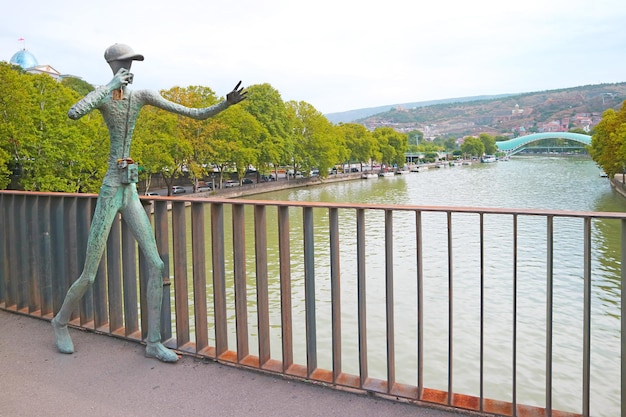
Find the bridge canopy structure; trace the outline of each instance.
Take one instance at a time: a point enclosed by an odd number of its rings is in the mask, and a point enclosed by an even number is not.
[[[503,151],[510,155],[517,153],[524,149],[529,143],[535,142],[546,139],[565,139],[574,141],[588,146],[591,142],[591,136],[584,134],[568,132],[547,132],[545,133],[536,133],[519,137],[506,141],[496,142],[496,145],[499,151]]]

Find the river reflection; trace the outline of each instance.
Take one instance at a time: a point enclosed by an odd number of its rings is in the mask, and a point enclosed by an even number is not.
[[[251,196],[255,199],[416,205],[554,209],[585,211],[626,211],[626,200],[615,194],[592,161],[584,158],[540,157],[514,157],[508,162],[444,168],[401,176],[337,183]],[[553,405],[557,409],[580,412],[582,387],[583,287],[583,220],[555,218],[554,227]],[[592,242],[592,416],[611,416],[619,414],[620,358],[620,223],[594,219]],[[517,403],[545,406],[546,300],[546,218],[528,217],[517,218]],[[511,401],[513,334],[514,270],[513,215],[484,216],[484,301],[485,330],[484,397]],[[454,214],[453,219],[453,261],[454,391],[479,396],[481,247],[478,214]],[[422,213],[424,276],[424,386],[447,391],[448,302],[449,282],[447,248],[447,218],[445,213]],[[394,284],[396,368],[398,382],[416,385],[417,350],[416,215],[411,212],[394,212]],[[384,211],[366,212],[366,251],[368,351],[370,377],[386,379]],[[358,374],[357,285],[355,211],[341,210],[339,220],[341,257],[342,331],[343,372]],[[330,262],[327,211],[314,208],[316,299],[318,367],[332,369],[331,357]],[[290,208],[294,357],[296,363],[306,364],[304,293],[304,268],[302,210]],[[281,359],[277,209],[267,209],[271,338],[272,358]],[[255,274],[254,256],[247,257],[249,324],[251,338],[256,337]],[[246,207],[246,254],[255,253],[252,208]],[[234,324],[234,294],[232,274],[227,277],[229,316]],[[225,211],[226,248],[232,247],[230,210]],[[230,345],[235,346],[234,325],[230,326]],[[205,241],[210,245],[210,231],[207,226]],[[212,315],[212,299],[208,311]],[[206,271],[211,271],[210,259]]]

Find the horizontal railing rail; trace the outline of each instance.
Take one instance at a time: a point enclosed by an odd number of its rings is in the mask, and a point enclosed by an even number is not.
[[[162,335],[167,347],[230,364],[418,404],[429,404],[508,416],[591,416],[597,403],[605,403],[604,392],[613,402],[609,412],[626,415],[623,402],[625,344],[621,337],[626,323],[620,311],[625,297],[620,291],[619,305],[602,317],[593,314],[608,304],[595,277],[595,269],[607,267],[592,247],[600,242],[616,241],[617,280],[624,276],[626,213],[487,208],[445,207],[217,199],[182,197],[152,197],[142,200],[153,224],[159,252],[166,266],[163,281]],[[0,191],[0,308],[50,320],[59,309],[69,285],[80,276],[96,195]],[[146,338],[145,261],[120,215],[115,220],[95,282],[71,320],[71,325],[140,342]],[[602,385],[606,375],[596,375],[597,363],[608,360],[616,370],[617,379]],[[611,350],[595,332],[612,328],[619,348]],[[566,234],[573,236],[573,244],[561,245]],[[567,266],[575,273],[562,273]],[[603,357],[595,350],[601,344]]]

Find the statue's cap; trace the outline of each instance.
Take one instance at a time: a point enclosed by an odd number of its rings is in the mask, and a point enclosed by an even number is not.
[[[144,59],[143,55],[139,54],[136,54],[130,46],[123,44],[117,43],[107,48],[104,54],[104,57],[107,62],[116,61],[128,60],[132,60],[143,61]]]

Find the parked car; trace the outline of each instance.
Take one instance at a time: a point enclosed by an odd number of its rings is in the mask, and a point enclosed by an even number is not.
[[[242,184],[246,185],[247,184],[254,184],[254,181],[252,179],[248,178],[244,178],[242,181]]]
[[[213,188],[211,184],[202,184],[204,185],[199,185],[197,188],[197,192],[204,192],[211,191]]]
[[[233,180],[228,180],[224,182],[224,188],[231,188],[239,185],[239,183],[237,181]]]
[[[148,192],[144,195],[149,196],[158,196],[160,195],[156,192]]]
[[[261,182],[266,182],[275,181],[275,177],[272,175],[261,175]]]
[[[186,193],[186,189],[184,187],[180,186],[172,186],[172,194],[179,194]]]

